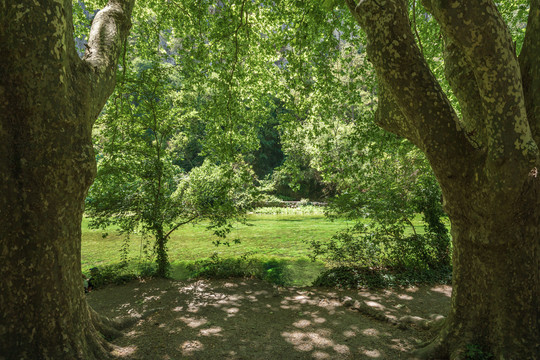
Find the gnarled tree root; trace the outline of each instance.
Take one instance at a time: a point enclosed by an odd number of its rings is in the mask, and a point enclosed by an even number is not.
[[[137,323],[138,321],[146,318],[160,309],[158,308],[147,311],[141,315],[124,318],[109,319],[108,317],[99,314],[90,307],[88,307],[91,323],[93,326],[92,336],[89,336],[88,342],[95,359],[110,359],[114,358],[111,354],[115,347],[109,342],[124,335],[123,330]]]
[[[354,300],[350,297],[346,297],[340,302],[346,307],[359,312],[364,315],[380,321],[389,323],[401,329],[406,329],[410,327],[420,328],[424,330],[437,330],[441,329],[444,323],[445,317],[441,315],[435,316],[431,319],[425,319],[420,317],[407,315],[397,319],[387,315],[382,311],[372,307],[362,301]]]

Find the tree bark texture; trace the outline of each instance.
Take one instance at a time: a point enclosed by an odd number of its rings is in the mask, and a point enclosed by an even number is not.
[[[442,188],[445,208],[451,221],[454,253],[453,264],[453,288],[451,309],[444,328],[435,340],[417,353],[418,358],[463,359],[467,346],[476,345],[493,354],[496,359],[538,359],[540,352],[540,185],[538,146],[540,123],[538,107],[540,103],[540,0],[531,1],[527,31],[521,55],[517,58],[508,30],[493,1],[437,0],[424,0],[424,4],[440,25],[445,42],[444,56],[446,77],[461,106],[461,116],[457,115],[444,92],[430,70],[415,42],[408,16],[408,1],[402,0],[346,0],[348,7],[368,36],[367,53],[376,71],[379,83],[379,102],[376,120],[384,128],[407,138],[424,151]]]
[[[0,0],[0,172],[0,359],[100,359],[108,357],[107,344],[103,339],[103,332],[110,336],[113,332],[105,319],[100,319],[87,305],[82,285],[81,260],[81,223],[86,193],[95,176],[96,168],[91,138],[92,126],[114,87],[117,61],[121,47],[128,33],[134,0],[113,0],[97,14],[92,24],[89,48],[84,58],[80,59],[76,52],[73,37],[72,0],[24,0],[18,1]]]

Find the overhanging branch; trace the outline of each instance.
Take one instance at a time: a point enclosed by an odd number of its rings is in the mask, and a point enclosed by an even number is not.
[[[354,0],[346,0],[349,8],[367,34],[368,38],[367,51],[376,71],[379,82],[384,85],[392,101],[385,101],[384,96],[382,104],[396,104],[403,116],[381,120],[383,126],[411,139],[415,144],[425,152],[439,178],[455,176],[464,161],[475,152],[460,125],[456,114],[441,87],[431,72],[416,43],[409,24],[407,2],[403,0],[384,0],[378,4],[371,0],[364,0],[357,4]]]
[[[476,83],[481,103],[483,107],[487,137],[487,153],[486,172],[489,177],[496,177],[504,183],[503,177],[510,176],[525,177],[535,164],[538,153],[538,148],[533,140],[527,117],[521,79],[520,67],[514,52],[514,47],[506,25],[492,0],[471,1],[461,0],[451,1],[432,1],[428,6],[439,23],[444,33],[459,49],[466,59]]]

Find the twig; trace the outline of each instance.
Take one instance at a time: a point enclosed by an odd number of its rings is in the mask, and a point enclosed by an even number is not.
[[[421,40],[417,29],[416,16],[416,0],[413,0],[413,5],[412,3],[413,9],[413,21],[415,33],[418,41],[419,47],[423,55],[424,53],[424,52]]]

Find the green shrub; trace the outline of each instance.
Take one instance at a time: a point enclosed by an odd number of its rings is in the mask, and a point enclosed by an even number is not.
[[[383,288],[395,286],[407,286],[428,283],[447,284],[451,283],[451,278],[452,272],[450,267],[441,267],[437,269],[409,270],[404,270],[361,267],[340,266],[327,270],[320,274],[313,283],[313,286],[324,287],[332,287],[352,289],[363,288]]]
[[[489,360],[495,358],[492,354],[488,352],[484,352],[480,346],[473,344],[469,344],[466,346],[465,359],[468,360]]]
[[[285,267],[284,262],[273,259],[262,263],[262,268],[263,270],[262,275],[262,279],[271,283],[282,286],[288,284],[290,279],[287,275]]]
[[[89,285],[95,289],[103,286],[109,284],[124,284],[138,277],[136,274],[129,270],[125,264],[119,263],[121,264],[104,265],[106,266],[90,268],[89,275],[83,274],[88,279]]]
[[[222,258],[216,253],[214,253],[211,258],[200,260],[188,265],[187,269],[191,272],[191,277],[200,277],[213,279],[242,278],[252,277],[255,273],[254,266],[251,261],[244,257],[242,258]]]
[[[441,239],[440,235],[432,233],[419,234],[415,233],[407,236],[403,235],[403,231],[395,232],[369,228],[364,231],[359,231],[355,229],[349,229],[334,235],[330,241],[324,242],[316,240],[311,240],[312,260],[321,257],[327,262],[334,266],[368,267],[402,269],[420,269],[425,270],[448,266],[450,257],[448,247],[448,238]]]
[[[256,278],[278,285],[286,285],[290,280],[286,271],[285,261],[274,259],[265,259],[251,258],[251,254],[249,253],[237,258],[222,258],[215,252],[211,258],[200,260],[188,265],[187,268],[190,273],[191,277],[199,277],[211,279],[244,278]]]
[[[324,287],[330,287],[347,288],[347,289],[364,287],[377,288],[384,287],[384,282],[381,278],[381,274],[377,271],[366,268],[358,268],[341,266],[341,267],[332,268],[324,272],[313,282],[313,286]]]

